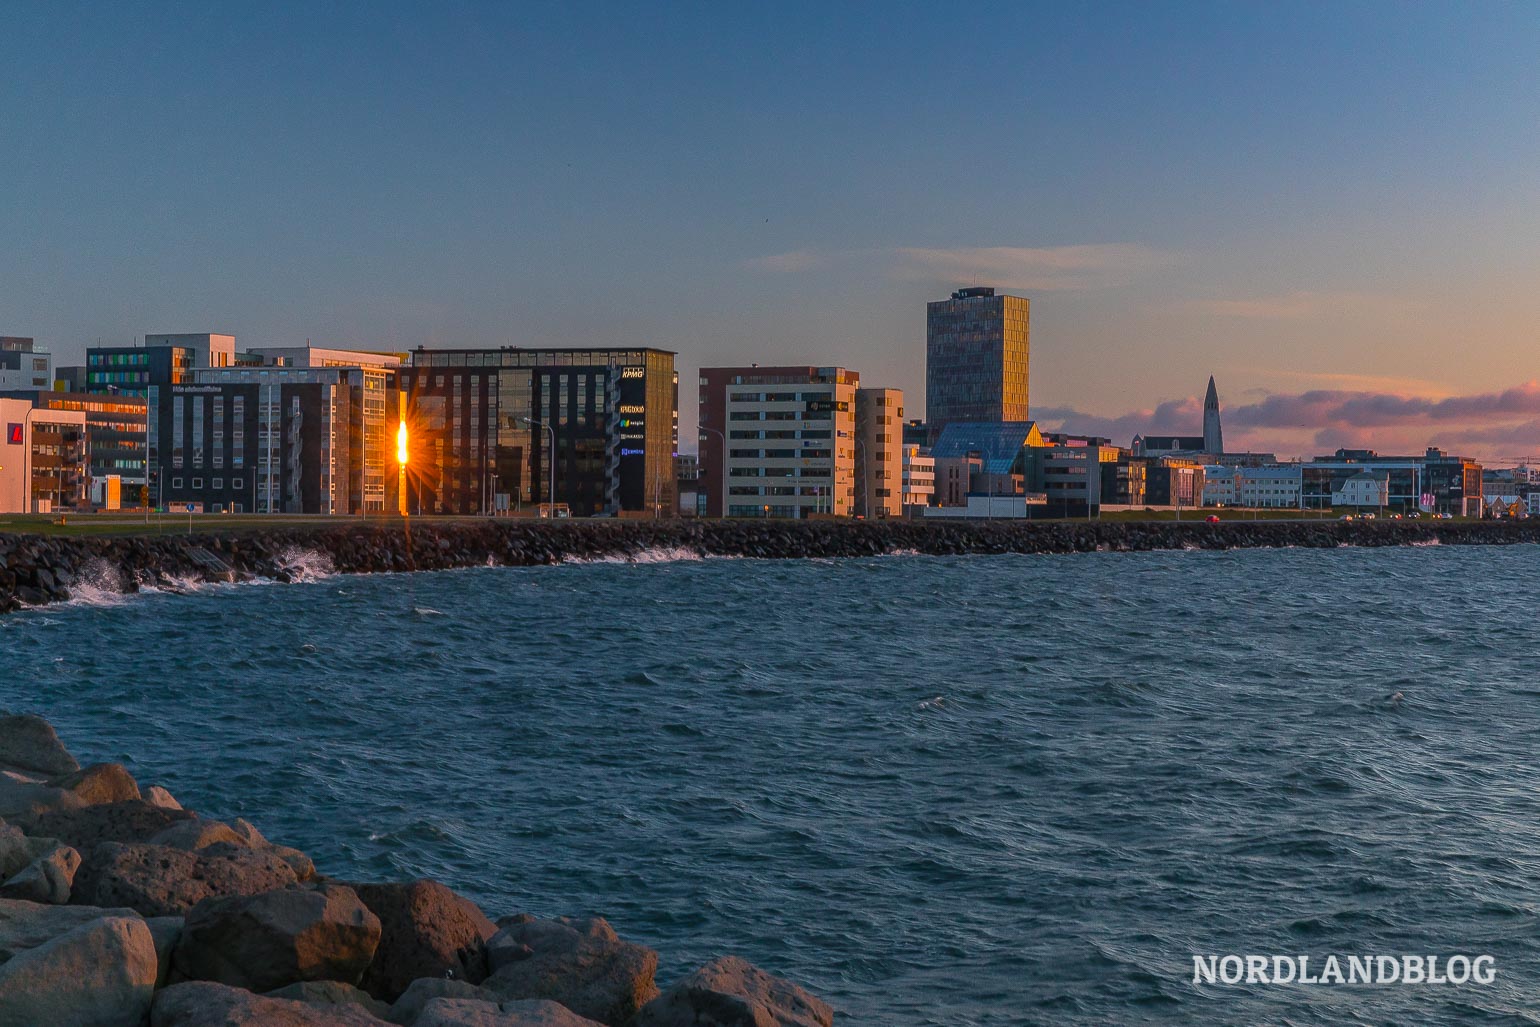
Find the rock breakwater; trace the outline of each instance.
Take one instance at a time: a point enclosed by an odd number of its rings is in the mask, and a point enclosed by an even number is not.
[[[606,521],[464,520],[410,525],[359,522],[184,535],[85,537],[0,534],[0,612],[98,593],[130,593],[146,588],[176,590],[198,582],[267,579],[292,582],[320,573],[402,572],[491,565],[524,566],[588,560],[646,560],[658,554],[764,558],[836,558],[892,554],[939,555],[1200,549],[1540,543],[1540,520],[1496,522],[1382,521],[1077,522],[1017,522],[969,523],[706,520]]]
[[[541,919],[523,912],[493,920],[474,904],[433,881],[370,883],[333,880],[299,851],[272,844],[244,819],[223,823],[184,809],[161,787],[142,788],[120,764],[79,765],[46,722],[30,714],[0,717],[0,1025],[114,1027],[567,1027],[832,1027],[832,1008],[796,985],[731,956],[718,959],[660,990],[657,952],[621,938],[602,917]]]

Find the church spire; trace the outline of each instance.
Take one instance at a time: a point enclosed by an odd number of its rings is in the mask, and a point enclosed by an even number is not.
[[[1224,450],[1220,417],[1220,408],[1215,381],[1211,374],[1208,383],[1208,387],[1204,402],[1204,451],[1211,454],[1222,454]]]

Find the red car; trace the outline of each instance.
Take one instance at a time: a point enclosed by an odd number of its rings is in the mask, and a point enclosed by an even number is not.
[[[1216,524],[1220,523],[1220,517],[1216,514],[1209,514],[1206,519],[1206,523],[1211,524]]]

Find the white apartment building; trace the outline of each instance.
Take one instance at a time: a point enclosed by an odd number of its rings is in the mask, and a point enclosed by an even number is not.
[[[1251,508],[1284,509],[1299,509],[1302,504],[1302,471],[1299,465],[1276,465],[1270,466],[1237,468],[1236,475],[1239,506]]]
[[[860,375],[839,366],[798,370],[782,368],[740,369],[728,378],[724,387],[727,441],[728,517],[804,518],[817,515],[852,516],[856,506],[856,395]],[[893,433],[896,439],[900,430],[895,422]],[[703,379],[714,369],[703,369]]]
[[[1237,469],[1220,465],[1205,465],[1203,500],[1205,506],[1228,507],[1236,505],[1239,497],[1238,476]]]
[[[901,501],[903,507],[926,507],[934,504],[936,492],[936,461],[918,445],[902,446],[902,476]]]

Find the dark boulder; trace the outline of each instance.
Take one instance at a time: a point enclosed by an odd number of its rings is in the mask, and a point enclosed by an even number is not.
[[[313,888],[276,890],[254,895],[202,900],[188,912],[173,963],[187,979],[215,981],[263,993],[292,983],[322,980],[356,984],[373,957],[380,937],[380,922],[347,886],[324,884]]]
[[[420,880],[406,883],[350,885],[362,901],[381,921],[381,939],[373,960],[360,985],[376,997],[393,1002],[414,980],[422,977],[451,978],[474,984],[486,978],[485,942],[497,929],[474,904],[434,881]]]

